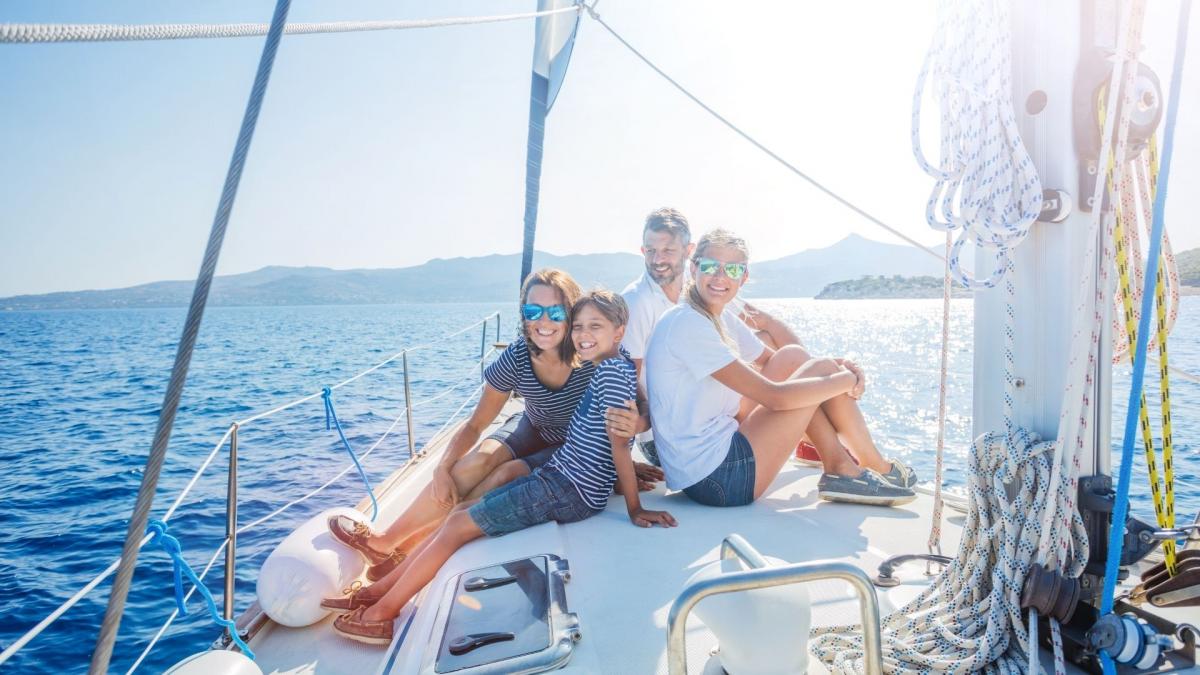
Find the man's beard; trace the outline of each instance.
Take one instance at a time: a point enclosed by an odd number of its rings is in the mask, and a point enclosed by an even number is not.
[[[673,283],[680,275],[680,266],[670,265],[667,270],[660,272],[656,271],[652,265],[647,265],[646,270],[651,279],[661,286]]]

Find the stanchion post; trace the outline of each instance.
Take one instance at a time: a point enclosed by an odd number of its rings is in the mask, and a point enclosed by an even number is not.
[[[486,352],[486,344],[488,329],[487,320],[485,319],[482,324],[479,358],[479,362],[481,382],[483,378],[484,368],[484,360]]]
[[[223,600],[224,617],[231,622],[234,618],[235,583],[236,579],[235,567],[236,551],[238,489],[237,484],[239,427],[236,422],[231,427],[227,493],[227,518],[226,527],[227,545],[225,553],[224,595]]]
[[[407,350],[402,352],[402,358],[404,385],[405,411],[407,434],[407,442],[410,462],[415,456],[415,449],[414,426],[411,392],[410,373],[407,358]]]

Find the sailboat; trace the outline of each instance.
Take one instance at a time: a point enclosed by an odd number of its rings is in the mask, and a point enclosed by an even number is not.
[[[947,3],[923,78],[940,81],[944,165],[926,164],[937,185],[929,210],[947,229],[946,279],[975,285],[975,435],[969,491],[962,499],[943,494],[939,484],[901,511],[814,502],[818,471],[798,465],[784,469],[763,499],[743,509],[706,509],[660,487],[642,498],[648,508],[670,508],[681,526],[651,535],[628,524],[619,504],[582,523],[544,525],[460,549],[398,618],[393,642],[370,648],[336,636],[315,602],[359,580],[363,565],[320,534],[327,512],[299,525],[260,570],[257,598],[237,613],[232,583],[238,531],[236,454],[239,428],[281,409],[330,395],[336,386],[233,424],[210,454],[229,449],[229,523],[224,546],[226,586],[221,610],[192,569],[179,569],[212,604],[225,631],[212,648],[182,659],[173,673],[586,673],[955,672],[1108,671],[1197,673],[1195,608],[1188,585],[1171,585],[1166,603],[1132,604],[1135,595],[1154,596],[1157,542],[1196,539],[1196,531],[1167,522],[1147,525],[1126,519],[1127,466],[1115,482],[1108,451],[1109,363],[1114,192],[1127,153],[1134,108],[1164,110],[1163,167],[1169,169],[1173,92],[1170,96],[1138,80],[1136,31],[1144,1],[1004,5]],[[416,23],[287,24],[289,2],[280,0],[269,26],[0,26],[2,41],[193,38],[264,34],[265,45],[191,307],[122,559],[0,655],[5,662],[91,589],[115,573],[114,588],[91,668],[105,673],[138,550],[167,536],[164,524],[147,534],[150,506],[222,241],[279,42],[288,33],[414,28]],[[535,13],[479,19],[537,21],[530,103],[522,280],[530,271],[536,224],[544,131],[582,22],[592,19],[675,87],[769,157],[878,225],[889,226],[827,188],[718,114],[625,41],[592,4],[539,0]],[[399,515],[427,482],[455,426],[451,417],[440,433],[353,509],[385,523]],[[1011,213],[1001,213],[1002,232],[973,224],[973,214],[994,204],[945,196],[989,181],[967,170],[962,143],[978,131],[1001,139],[975,148],[1010,162]],[[473,375],[502,338],[497,316],[461,329],[481,331],[479,362],[465,364]],[[1130,349],[1136,369],[1145,368],[1149,309]],[[1159,229],[1151,245],[1144,298],[1153,296]],[[955,64],[950,59],[979,43],[990,46],[976,62]],[[960,241],[977,244],[973,273],[962,261]],[[951,74],[977,76],[995,90],[980,93]],[[1162,565],[1183,569],[1188,561],[1166,546]],[[1043,58],[1035,42],[1070,58]],[[941,539],[921,545],[930,524]],[[166,523],[182,501],[182,495],[159,521]],[[944,518],[944,504],[966,515]],[[413,411],[405,395],[410,443]],[[1154,118],[1144,145],[1158,132]]]

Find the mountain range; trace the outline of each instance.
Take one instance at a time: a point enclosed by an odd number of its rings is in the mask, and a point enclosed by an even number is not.
[[[469,258],[434,259],[420,265],[400,268],[335,270],[330,268],[269,266],[252,272],[216,277],[212,287],[210,305],[235,306],[410,303],[423,302],[505,301],[511,299],[516,288],[520,262],[519,254],[493,255]],[[828,247],[808,250],[777,259],[753,262],[745,293],[748,298],[813,297],[828,284],[869,275],[942,276],[942,262],[925,252],[906,245],[887,244],[852,235]],[[84,309],[186,306],[192,293],[193,280],[156,282],[121,289],[76,291],[0,298],[0,310]],[[568,270],[586,289],[597,284],[619,291],[643,271],[642,257],[627,253],[560,255],[536,252],[534,267],[552,266]],[[1196,251],[1180,254],[1181,267],[1191,267]]]

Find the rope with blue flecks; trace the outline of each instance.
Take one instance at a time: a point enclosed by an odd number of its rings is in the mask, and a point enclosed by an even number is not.
[[[1028,569],[1034,559],[1070,577],[1078,577],[1087,562],[1087,534],[1075,504],[1080,460],[1088,445],[1100,343],[1112,263],[1112,213],[1101,208],[1101,180],[1092,201],[1096,204],[1085,241],[1087,246],[1072,316],[1072,330],[1063,407],[1056,442],[1043,442],[1015,424],[1013,415],[1012,294],[1011,274],[1006,284],[1004,431],[982,435],[972,446],[968,476],[969,509],[957,556],[921,595],[882,621],[885,672],[1021,673],[1040,670],[1036,660],[1036,612],[1029,617],[1034,630],[1028,632],[1020,608],[1020,596]],[[864,673],[862,639],[856,626],[814,628],[813,652],[835,672]],[[1140,29],[1140,11],[1135,12],[1135,2],[1124,8],[1112,81],[1119,81],[1133,56],[1127,52],[1128,34]],[[1107,121],[1102,136],[1102,157],[1109,153],[1118,116],[1127,131],[1129,110]],[[1057,622],[1051,621],[1057,672],[1062,672],[1061,643]],[[1097,243],[1102,217],[1107,231],[1102,251],[1098,254]],[[951,143],[943,145],[944,158],[957,151]],[[1011,260],[1005,260],[1002,269],[1011,271]]]
[[[950,256],[954,278],[968,288],[995,287],[1008,269],[1009,252],[1025,238],[1042,209],[1042,185],[1032,161],[1021,140],[1011,102],[1010,34],[1005,3],[981,1],[940,2],[938,25],[917,80],[913,98],[911,124],[911,144],[917,164],[936,181],[926,205],[926,220],[934,229],[959,231]],[[941,166],[928,162],[921,145],[922,104],[928,80],[939,102]],[[975,279],[963,269],[960,258],[964,245],[969,242],[994,252],[993,270],[989,276]]]

